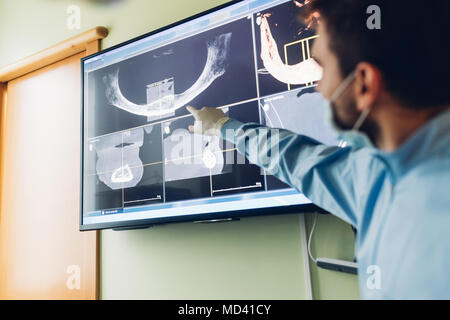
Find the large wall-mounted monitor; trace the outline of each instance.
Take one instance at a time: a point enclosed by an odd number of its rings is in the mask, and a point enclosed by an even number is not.
[[[188,127],[195,121],[186,108],[187,104],[199,108],[206,106],[222,108],[230,117],[246,122],[256,122],[305,134],[327,144],[336,144],[334,135],[323,123],[322,96],[313,89],[321,76],[321,70],[311,57],[311,48],[316,36],[310,24],[300,22],[299,14],[303,8],[303,1],[267,0],[249,0],[233,2],[134,39],[82,59],[82,115],[81,230],[133,227],[169,222],[220,219],[251,215],[299,212],[312,209],[311,203],[305,196],[247,161],[243,161],[234,146],[214,137],[203,137],[199,145],[197,136],[189,132]]]

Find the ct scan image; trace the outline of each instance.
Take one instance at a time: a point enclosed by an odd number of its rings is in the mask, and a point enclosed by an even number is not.
[[[285,184],[262,170],[239,153],[234,145],[217,137],[192,134],[188,128],[194,124],[194,119],[185,107],[189,105],[199,109],[205,106],[221,108],[230,118],[246,123],[252,122],[307,135],[325,144],[336,145],[336,138],[324,122],[323,97],[313,89],[322,75],[322,70],[311,56],[311,48],[317,37],[313,30],[314,20],[302,22],[299,18],[305,1],[289,1],[156,48],[89,72],[84,79],[85,94],[84,131],[84,205],[86,212],[108,210],[184,200],[190,200],[287,188]]]

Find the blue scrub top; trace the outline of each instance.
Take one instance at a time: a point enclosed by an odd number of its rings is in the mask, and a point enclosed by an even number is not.
[[[279,128],[278,135],[267,127],[254,123],[242,123],[236,120],[228,120],[221,128],[222,138],[235,144],[239,152],[246,155],[248,159],[306,195],[312,202],[356,227],[358,231],[355,250],[358,262],[358,276],[361,297],[365,299],[450,299],[450,109],[443,112],[414,133],[402,146],[393,152],[385,152],[376,148],[333,147],[324,145],[308,137]],[[269,148],[278,145],[278,152],[272,152],[273,156],[267,157]]]

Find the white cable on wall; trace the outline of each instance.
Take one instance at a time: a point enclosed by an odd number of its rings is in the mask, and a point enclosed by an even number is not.
[[[317,259],[315,258],[314,257],[311,252],[311,242],[314,231],[317,223],[318,217],[318,213],[316,212],[315,211],[313,224],[312,226],[307,244],[309,257],[310,257],[313,262],[314,260],[314,263],[317,263]]]
[[[311,274],[309,261],[308,254],[308,245],[307,234],[306,230],[304,214],[299,214],[299,219],[301,243],[303,258],[305,273],[306,292],[308,301],[313,299],[312,289]]]

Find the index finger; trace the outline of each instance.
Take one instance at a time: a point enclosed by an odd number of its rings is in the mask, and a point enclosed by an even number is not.
[[[198,110],[191,106],[187,106],[186,109],[193,115],[196,120],[197,120],[197,117],[199,110]]]

